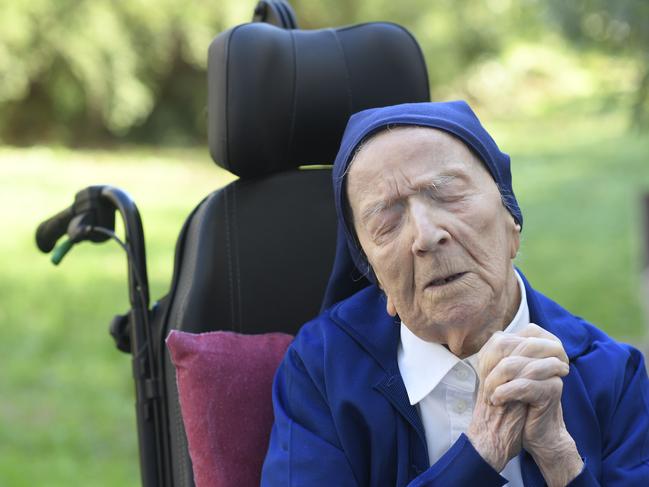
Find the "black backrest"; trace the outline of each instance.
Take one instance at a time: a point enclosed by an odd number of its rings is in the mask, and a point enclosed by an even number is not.
[[[418,44],[406,30],[393,24],[379,23],[315,31],[285,30],[259,23],[242,25],[217,36],[209,50],[209,148],[216,163],[239,175],[240,179],[208,196],[189,217],[178,240],[172,286],[165,312],[162,337],[172,329],[199,332],[221,329],[247,333],[278,331],[295,333],[300,325],[317,314],[334,258],[336,227],[330,168],[314,167],[305,170],[298,166],[332,163],[347,120],[352,113],[367,108],[405,102],[425,101],[430,99],[425,65]],[[167,463],[171,469],[169,486],[193,486],[192,471],[178,402],[174,370],[165,351],[161,349],[168,431]]]
[[[175,297],[168,322],[185,331],[200,332],[220,329],[248,333],[260,333],[272,331],[295,333],[301,324],[313,317],[319,308],[334,255],[335,213],[332,204],[331,171],[318,169],[289,171],[254,180],[239,180],[212,194],[198,207],[187,226]]]

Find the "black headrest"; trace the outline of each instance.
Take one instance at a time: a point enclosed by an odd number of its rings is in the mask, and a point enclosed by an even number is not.
[[[349,115],[364,109],[407,102],[429,101],[429,89],[425,62],[417,42],[407,30],[392,23],[370,23],[335,29],[311,30],[285,30],[263,23],[252,23],[238,26],[219,35],[210,45],[208,63],[208,136],[211,155],[217,164],[241,177],[255,177],[309,164],[331,164],[334,159]]]

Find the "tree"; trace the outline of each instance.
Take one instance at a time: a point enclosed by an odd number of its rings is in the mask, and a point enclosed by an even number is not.
[[[168,136],[170,131],[190,139],[200,138],[204,117],[200,117],[205,103],[206,46],[236,12],[236,2],[179,2],[171,0],[56,0],[0,0],[0,140],[28,143],[34,140],[60,140],[71,144],[81,140],[97,141],[134,134],[141,138]],[[177,87],[169,85],[171,79],[177,80]]]

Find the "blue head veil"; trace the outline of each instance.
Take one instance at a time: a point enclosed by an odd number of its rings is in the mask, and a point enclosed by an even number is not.
[[[368,266],[363,252],[358,243],[352,222],[348,221],[347,200],[345,186],[347,169],[359,145],[365,140],[388,127],[397,126],[416,126],[429,127],[446,131],[464,142],[482,161],[495,181],[501,194],[505,206],[522,228],[523,218],[512,188],[509,156],[501,151],[466,102],[461,101],[438,103],[422,103],[404,104],[362,111],[353,115],[347,124],[334,165],[333,174],[334,197],[338,223],[338,231],[335,261],[323,302],[323,309],[353,294],[358,290],[374,282],[373,272],[368,272]]]

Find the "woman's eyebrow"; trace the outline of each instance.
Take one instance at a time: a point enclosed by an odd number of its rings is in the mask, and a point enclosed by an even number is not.
[[[423,186],[423,188],[437,190],[447,185],[456,179],[457,179],[457,175],[448,174],[450,175],[442,175],[432,179],[431,181],[426,182]]]

